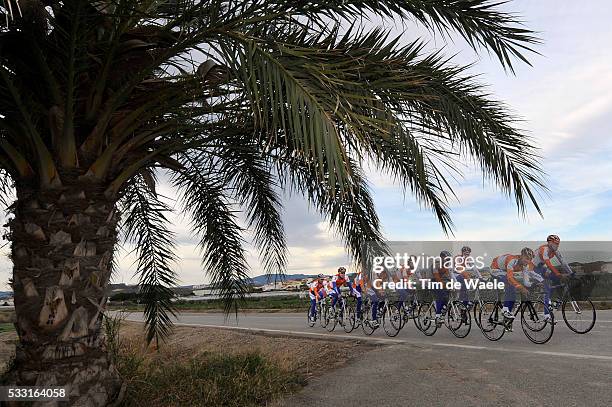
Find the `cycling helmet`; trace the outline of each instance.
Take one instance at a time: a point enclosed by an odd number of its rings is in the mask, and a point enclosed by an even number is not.
[[[441,257],[439,258],[445,258],[452,257],[452,255],[449,251],[443,250],[445,251],[441,251],[439,256]]]
[[[535,258],[535,254],[533,250],[527,247],[521,250],[521,256],[527,257],[531,259]]]
[[[339,267],[338,269],[338,273],[342,273],[346,272],[346,268],[344,267]]]
[[[555,244],[559,244],[560,243],[560,239],[559,236],[552,234],[547,237],[547,242],[551,242]]]
[[[464,254],[470,254],[471,252],[471,248],[468,246],[463,246],[461,249],[461,253]]]
[[[318,274],[317,277],[319,279],[323,279],[325,277],[324,274]]]

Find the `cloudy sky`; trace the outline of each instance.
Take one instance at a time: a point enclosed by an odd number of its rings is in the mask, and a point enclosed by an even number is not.
[[[612,26],[609,22],[612,6],[608,0],[570,1],[544,0],[536,1],[513,1],[504,7],[522,15],[527,26],[539,32],[544,43],[536,48],[542,54],[530,56],[533,67],[517,64],[516,77],[505,73],[497,61],[485,53],[479,57],[461,40],[446,41],[442,38],[431,39],[431,49],[445,47],[449,55],[457,53],[454,61],[459,64],[476,62],[472,72],[481,74],[481,81],[490,85],[490,90],[495,97],[506,102],[516,114],[526,121],[521,125],[533,136],[541,150],[550,195],[541,202],[544,214],[542,219],[532,208],[526,219],[519,217],[514,204],[483,183],[479,173],[469,168],[456,187],[460,202],[454,202],[452,211],[456,240],[540,240],[550,233],[557,233],[565,240],[606,240],[610,238],[612,226],[612,108]],[[298,197],[286,197],[284,218],[289,246],[288,273],[329,273],[348,261],[342,245],[324,221]],[[383,175],[372,172],[370,178],[372,190],[386,237],[392,240],[436,240],[447,239],[430,212],[422,209],[410,196],[404,197],[400,189]],[[180,262],[177,266],[182,285],[205,282],[195,241],[184,219],[177,216],[173,220],[178,238]],[[125,248],[120,254],[120,269],[114,281],[133,281],[133,260]],[[0,278],[6,282],[10,274],[10,262],[3,258],[0,267]],[[248,257],[252,275],[261,274],[257,257],[254,253]],[[404,36],[406,43],[423,31],[417,29],[409,29]],[[388,22],[385,26],[400,34],[403,29]]]

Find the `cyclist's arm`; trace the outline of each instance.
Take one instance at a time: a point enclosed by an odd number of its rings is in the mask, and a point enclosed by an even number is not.
[[[545,262],[546,266],[553,272],[555,276],[560,277],[561,275],[561,274],[553,264],[552,265],[551,259],[546,259]]]
[[[354,293],[354,290],[353,283],[347,280],[346,282],[346,286],[347,285],[349,289],[349,293],[352,294]]]
[[[559,277],[562,275],[561,274],[553,264],[552,265],[550,254],[550,249],[545,245],[544,245],[539,248],[539,254],[540,258],[544,261],[545,266],[552,271],[555,276]]]
[[[526,288],[522,285],[515,279],[514,274],[514,268],[509,266],[506,270],[506,274],[508,282],[518,289],[524,289]]]

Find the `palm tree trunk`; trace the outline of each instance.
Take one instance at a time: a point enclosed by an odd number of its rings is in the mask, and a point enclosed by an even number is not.
[[[111,274],[113,250],[117,239],[115,203],[104,196],[103,186],[75,181],[70,185],[59,190],[43,191],[17,185],[17,200],[13,209],[14,217],[9,223],[12,243],[11,256],[14,264],[13,285],[15,298],[16,326],[19,337],[14,366],[7,376],[8,382],[24,386],[66,386],[71,399],[68,405],[91,406],[106,406],[117,398],[122,386],[122,382],[105,349],[101,325],[105,298],[104,293]]]

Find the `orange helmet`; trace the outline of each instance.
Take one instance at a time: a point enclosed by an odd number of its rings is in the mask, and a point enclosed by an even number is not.
[[[547,238],[547,242],[551,242],[555,244],[559,244],[560,243],[560,239],[559,236],[555,235],[549,235]]]

